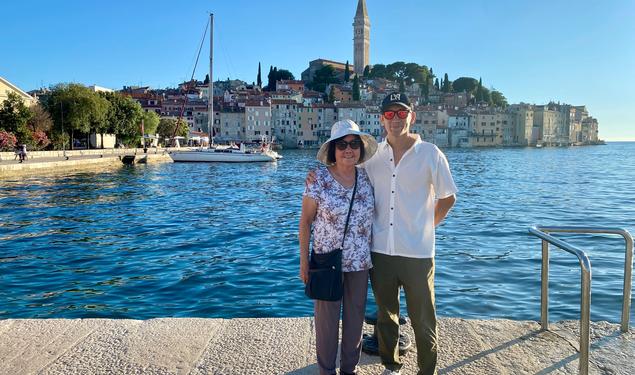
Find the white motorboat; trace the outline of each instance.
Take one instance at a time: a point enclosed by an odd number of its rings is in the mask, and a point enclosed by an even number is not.
[[[236,147],[221,146],[217,146],[209,148],[192,148],[188,149],[171,151],[169,155],[174,162],[272,162],[282,158],[279,154],[271,149],[267,146],[263,146],[259,149],[253,150],[246,150],[243,143],[240,148]]]
[[[170,151],[169,155],[174,162],[274,162],[282,157],[276,152],[271,149],[270,143],[267,143],[264,139],[259,147],[252,149],[247,149],[243,143],[240,147],[232,146],[224,146],[214,145],[213,136],[214,113],[213,106],[213,36],[214,16],[210,13],[210,60],[208,110],[209,115],[208,127],[211,139],[209,148],[189,148]]]

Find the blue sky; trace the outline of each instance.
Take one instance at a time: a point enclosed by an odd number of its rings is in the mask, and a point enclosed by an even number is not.
[[[3,18],[3,30],[0,36],[0,75],[26,90],[63,82],[94,84],[117,89],[125,85],[149,85],[156,88],[176,85],[190,76],[198,46],[210,11],[215,14],[215,60],[214,75],[216,79],[237,78],[250,82],[255,81],[258,63],[262,63],[264,80],[271,65],[290,70],[298,77],[312,59],[323,58],[352,63],[352,21],[358,0],[279,0],[151,1],[143,0],[77,1],[35,1],[4,2],[0,7]],[[635,26],[635,0],[598,1],[520,1],[366,0],[371,24],[371,63],[414,62],[432,67],[437,75],[448,73],[451,80],[463,76],[482,77],[485,85],[502,91],[510,103],[525,102],[541,104],[552,100],[577,105],[585,104],[600,123],[600,137],[609,140],[635,140]],[[207,40],[196,76],[201,80],[207,70]]]

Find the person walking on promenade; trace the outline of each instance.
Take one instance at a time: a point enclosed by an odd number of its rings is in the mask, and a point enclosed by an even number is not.
[[[317,362],[320,374],[336,374],[336,363],[338,344],[340,313],[342,314],[342,332],[340,360],[340,375],[355,374],[361,353],[362,330],[367,294],[369,270],[372,266],[370,253],[372,221],[374,210],[373,190],[366,172],[356,166],[368,160],[377,150],[377,144],[373,137],[360,131],[358,125],[350,120],[342,120],[332,125],[331,136],[321,147],[316,158],[324,164],[315,171],[315,180],[305,187],[299,230],[300,256],[300,277],[306,285],[309,280],[309,246],[311,233],[313,237],[311,258],[341,249],[341,262],[343,290],[341,299],[333,301],[316,299],[314,305]]]
[[[404,288],[408,313],[415,336],[419,374],[435,374],[437,362],[437,327],[434,288],[435,227],[442,222],[455,202],[456,188],[445,156],[435,145],[422,141],[419,135],[409,132],[417,117],[405,93],[389,93],[382,102],[380,120],[386,132],[386,140],[380,143],[374,157],[364,164],[375,192],[375,211],[373,228],[371,284],[378,308],[377,325],[379,352],[386,374],[400,374],[401,363],[398,350],[399,328],[399,289]]]
[[[27,148],[26,144],[22,144],[19,149],[18,151],[19,161],[21,163],[27,160]]]

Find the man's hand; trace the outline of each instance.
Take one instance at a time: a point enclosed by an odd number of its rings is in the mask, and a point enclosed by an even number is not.
[[[317,176],[315,170],[310,170],[307,175],[305,179],[305,186],[311,185],[315,183],[317,180]]]

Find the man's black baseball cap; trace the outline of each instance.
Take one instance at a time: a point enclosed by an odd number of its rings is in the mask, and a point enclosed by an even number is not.
[[[399,105],[404,107],[407,109],[411,109],[411,104],[406,94],[398,92],[389,93],[383,100],[381,107],[382,111],[383,111],[392,105]]]

